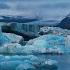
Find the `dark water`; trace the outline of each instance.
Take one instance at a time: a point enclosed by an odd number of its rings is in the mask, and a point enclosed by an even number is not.
[[[41,55],[40,57],[43,59],[52,59],[57,61],[58,63],[57,64],[58,70],[70,70],[70,55],[68,54],[64,54],[66,55]]]

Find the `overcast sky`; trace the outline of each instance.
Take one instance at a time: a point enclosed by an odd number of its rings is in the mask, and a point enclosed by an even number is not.
[[[50,17],[54,18],[58,18],[56,17],[60,18],[62,15],[62,17],[66,15],[70,12],[70,0],[0,0],[0,15],[23,15],[27,16],[25,15],[29,16],[34,15],[38,15],[50,18]]]

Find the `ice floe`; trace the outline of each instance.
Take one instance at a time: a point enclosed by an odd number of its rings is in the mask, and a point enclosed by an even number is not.
[[[0,33],[0,45],[3,45],[7,43],[10,43],[10,39],[1,32]]]
[[[31,40],[27,43],[25,48],[28,48],[27,51],[30,51],[40,53],[63,53],[66,48],[65,45],[65,37],[63,36],[55,35],[51,34],[53,35],[50,34],[48,35],[44,35],[32,40]],[[28,47],[29,45],[29,48]]]
[[[46,67],[46,68],[51,70],[52,67],[53,69],[56,68],[55,70],[57,70],[57,66],[58,62],[55,60],[48,59],[44,60],[41,60],[41,57],[39,60],[39,57],[33,55],[29,55],[23,56],[24,55],[20,56],[19,55],[11,56],[6,56],[0,55],[0,58],[5,59],[3,60],[0,59],[0,70],[35,70],[40,69],[40,70],[44,69],[42,70],[46,70],[42,67]],[[21,58],[21,59],[20,60],[20,58]],[[15,59],[16,59],[16,60],[15,61]],[[48,63],[47,64],[47,62],[48,62]],[[42,69],[41,69],[41,68],[42,68]]]
[[[70,30],[66,29],[64,29],[57,27],[50,27],[46,26],[41,28],[40,27],[40,32],[38,33],[42,35],[46,34],[50,34],[61,35],[66,36],[70,34]]]
[[[11,41],[13,43],[19,43],[22,38],[24,41],[23,37],[15,34],[9,33],[3,33],[4,35],[8,37]]]
[[[62,36],[64,35],[59,35],[49,34],[47,35],[43,35],[39,37],[28,41],[25,46],[23,46],[17,43],[8,43],[4,44],[1,48],[0,46],[0,53],[9,54],[41,54],[42,52],[42,54],[46,53],[55,54],[62,54],[66,52],[69,52],[70,48],[65,46],[69,45],[69,38],[67,37]],[[68,43],[68,44],[67,45],[67,43]]]
[[[23,37],[10,33],[4,33],[0,32],[0,45],[2,45],[12,43],[20,43],[20,40],[23,39],[24,41]]]

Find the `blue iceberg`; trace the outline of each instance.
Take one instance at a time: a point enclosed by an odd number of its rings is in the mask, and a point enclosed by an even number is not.
[[[66,37],[65,37],[61,35],[47,34],[49,35],[44,35],[29,41],[26,45],[25,50],[29,52],[29,51],[33,52],[42,53],[62,53],[67,52],[66,49],[68,49],[65,44],[66,42]],[[29,48],[29,49],[26,48],[30,47]]]
[[[66,47],[66,42],[68,43],[67,46],[69,44],[68,41],[69,40],[65,40],[68,38],[61,35],[57,35],[49,34],[48,35],[44,35],[37,38],[31,40],[27,42],[28,43],[24,46],[21,45],[17,43],[9,43],[5,44],[1,47],[0,48],[0,53],[13,54],[39,54],[43,53],[42,54],[46,53],[50,53],[53,54],[51,53],[58,54],[62,54],[68,52],[69,52],[70,48],[68,47]]]
[[[46,70],[43,68],[47,67],[46,68],[51,70],[51,68],[52,68],[56,70],[57,69],[57,61],[49,59],[45,60],[41,58],[39,59],[40,58],[34,55],[29,55],[23,56],[24,55],[19,56],[21,55],[9,56],[0,55],[0,59],[1,57],[0,62],[0,70],[35,70],[40,69],[40,70],[44,69],[42,70]],[[42,68],[42,69],[41,69],[41,68]],[[55,69],[55,68],[56,68],[56,69]]]
[[[7,44],[5,43],[10,43],[10,39],[2,33],[0,31],[0,45]]]

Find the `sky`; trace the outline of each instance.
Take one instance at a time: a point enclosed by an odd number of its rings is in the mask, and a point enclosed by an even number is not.
[[[67,15],[70,11],[70,0],[0,0],[0,15],[17,15],[32,16],[36,16],[36,15],[46,18],[48,18],[51,19],[49,18],[53,19],[51,18],[57,19],[55,18],[60,19]]]

